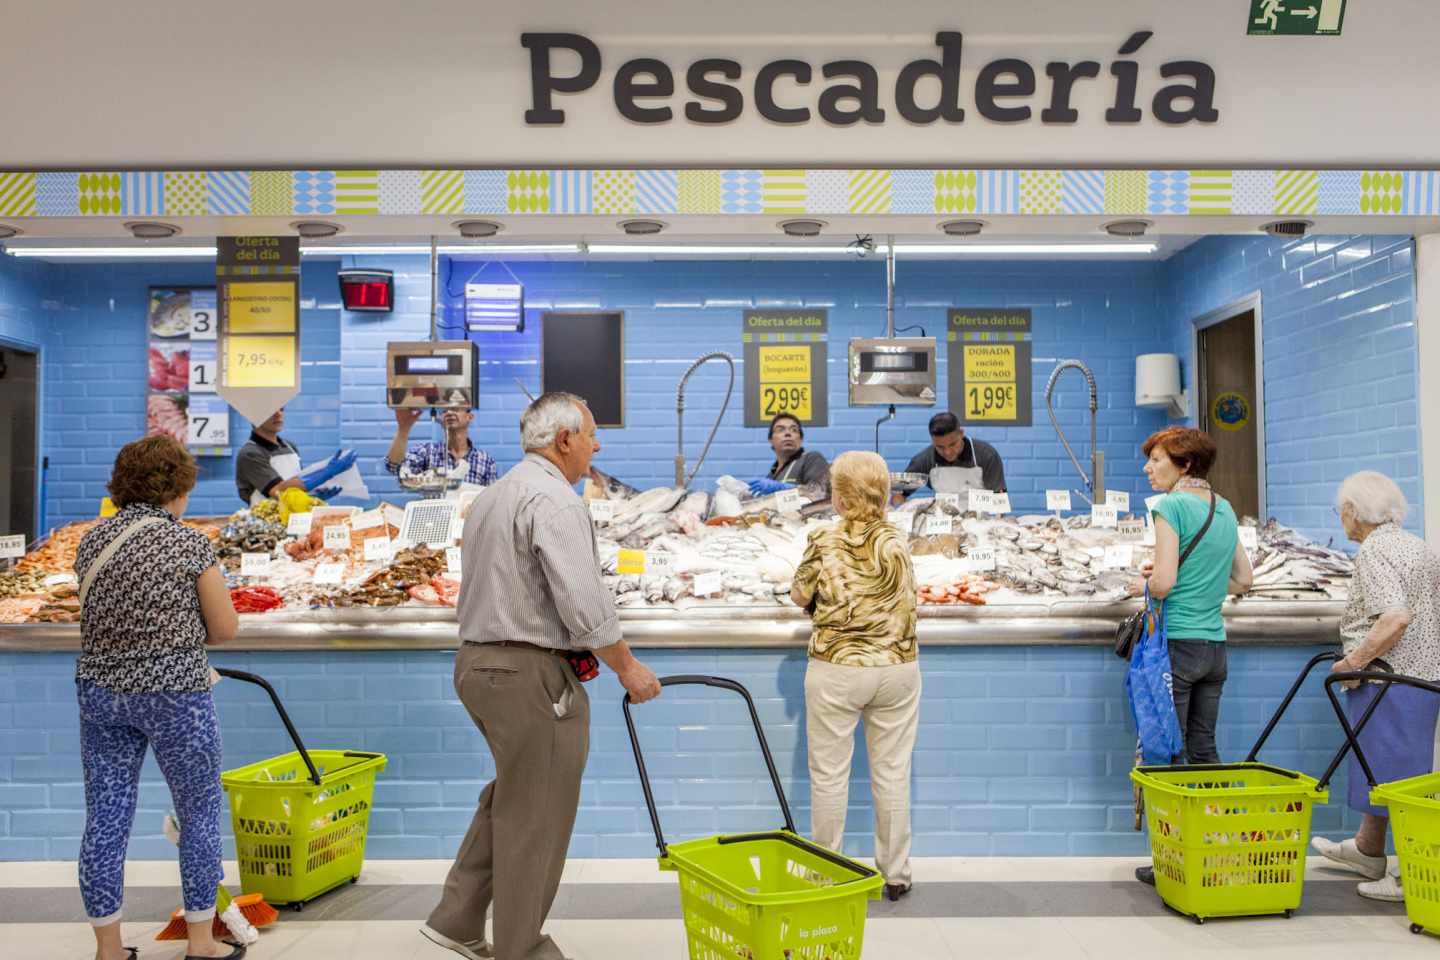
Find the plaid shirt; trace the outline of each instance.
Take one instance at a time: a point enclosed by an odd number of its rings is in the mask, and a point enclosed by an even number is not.
[[[456,467],[458,461],[450,454],[446,441],[416,443],[408,448],[403,465],[408,473],[421,473],[428,470],[435,470],[448,473]],[[497,480],[496,463],[492,457],[475,446],[472,441],[465,457],[467,468],[464,480],[468,483],[488,486]],[[398,475],[402,468],[386,459],[385,465],[389,473]]]

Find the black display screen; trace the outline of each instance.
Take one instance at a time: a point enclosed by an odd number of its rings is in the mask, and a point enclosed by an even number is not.
[[[929,370],[929,355],[925,352],[916,351],[897,353],[861,352],[860,357],[861,372],[870,373],[923,373]]]

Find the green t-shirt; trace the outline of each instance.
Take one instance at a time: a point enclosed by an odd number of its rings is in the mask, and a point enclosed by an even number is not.
[[[1166,600],[1166,620],[1168,637],[1173,640],[1204,640],[1222,643],[1225,639],[1222,605],[1227,595],[1228,581],[1238,540],[1238,523],[1231,506],[1225,499],[1217,497],[1214,519],[1202,539],[1180,569],[1176,584]],[[1172,493],[1165,496],[1155,507],[1153,512],[1164,519],[1179,537],[1179,549],[1182,554],[1204,524],[1209,511],[1209,498],[1201,498],[1188,493]]]

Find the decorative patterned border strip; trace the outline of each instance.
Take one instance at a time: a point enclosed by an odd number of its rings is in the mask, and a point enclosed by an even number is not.
[[[885,215],[1180,216],[1440,215],[1440,171],[1204,170],[1001,170],[970,169],[838,170],[514,170],[374,171],[370,170],[95,172],[0,172],[0,218],[156,216],[534,215]]]

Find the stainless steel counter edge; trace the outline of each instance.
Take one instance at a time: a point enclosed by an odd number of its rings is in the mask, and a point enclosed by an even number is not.
[[[233,651],[376,650],[454,650],[460,642],[453,609],[352,609],[242,615],[238,639],[220,649]],[[979,607],[921,607],[919,641],[928,646],[1028,645],[1033,646],[1106,645],[1112,642],[1117,622],[1139,606],[1131,603],[1093,604],[1068,601]],[[803,612],[792,607],[696,605],[688,608],[629,608],[619,611],[625,640],[638,648],[769,648],[802,647],[809,641],[809,623]],[[1342,601],[1241,601],[1228,604],[1224,615],[1231,643],[1303,645],[1337,642]],[[81,647],[78,624],[0,625],[0,652],[76,652]]]

